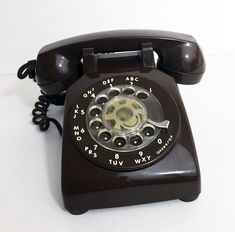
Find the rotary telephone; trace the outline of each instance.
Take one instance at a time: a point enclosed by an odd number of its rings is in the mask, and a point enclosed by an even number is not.
[[[91,209],[132,205],[174,199],[179,199],[183,201],[191,201],[197,198],[200,192],[200,172],[194,142],[186,112],[178,89],[177,84],[195,84],[199,82],[205,70],[205,62],[200,48],[193,37],[188,35],[170,32],[145,30],[124,30],[103,32],[84,35],[67,39],[44,46],[39,52],[36,60],[32,60],[23,65],[18,72],[18,77],[22,79],[28,76],[36,82],[40,88],[42,93],[33,111],[33,121],[43,131],[47,130],[50,123],[54,123],[63,137],[62,154],[62,191],[65,208],[72,214],[81,214]],[[63,105],[65,101],[63,131],[58,121],[47,116],[48,104]],[[155,63],[154,52],[158,54],[158,59]]]

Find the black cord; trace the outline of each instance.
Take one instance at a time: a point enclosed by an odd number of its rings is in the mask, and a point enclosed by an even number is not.
[[[23,79],[27,77],[28,76],[29,78],[34,80],[35,82],[36,80],[35,81],[36,71],[35,73],[36,65],[36,60],[31,60],[21,66],[18,71],[17,73],[17,77],[20,79]]]
[[[50,122],[52,122],[57,128],[61,136],[62,134],[62,128],[60,124],[56,119],[48,117],[47,114],[48,108],[50,104],[51,103],[56,105],[60,105],[64,104],[65,94],[57,95],[46,95],[42,93],[43,94],[38,97],[38,101],[35,104],[35,108],[33,109],[32,114],[33,116],[32,121],[35,125],[39,125],[39,129],[42,131],[47,131],[50,126]],[[23,79],[27,77],[27,76],[35,81],[36,71],[36,60],[31,60],[26,63],[20,67],[17,73],[17,77],[20,79]]]
[[[38,100],[35,104],[35,107],[32,112],[33,118],[32,117],[32,122],[37,125],[39,125],[39,129],[42,131],[47,131],[50,125],[50,122],[54,123],[54,124],[57,128],[61,136],[62,134],[62,128],[60,124],[56,119],[48,117],[47,114],[48,108],[50,104],[46,97],[47,96],[41,95],[38,98],[39,102]]]

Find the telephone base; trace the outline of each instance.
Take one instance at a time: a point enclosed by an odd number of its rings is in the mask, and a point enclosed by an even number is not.
[[[89,162],[86,162],[82,156],[76,156],[81,160],[77,164],[76,169],[78,173],[75,175],[69,176],[63,186],[63,195],[65,207],[70,213],[77,215],[85,213],[87,210],[104,208],[125,206],[157,202],[178,199],[182,201],[189,202],[195,200],[200,193],[200,174],[197,163],[196,154],[191,154],[179,144],[177,144],[168,155],[159,162],[144,169],[130,172],[113,172],[96,166]],[[70,172],[74,173],[71,169],[72,162],[70,165]]]
[[[68,209],[68,212],[74,215],[81,215],[87,212],[89,210],[87,209],[77,209],[73,210],[75,209],[69,209],[68,207],[67,211]],[[192,196],[181,198],[178,200],[185,202],[191,202],[195,200],[199,197],[199,193],[198,195]]]
[[[108,160],[103,163],[103,159],[110,157],[115,157],[110,153],[111,149],[104,149],[101,145],[99,148],[99,153],[94,153],[93,147],[95,143],[91,138],[89,133],[82,133],[83,139],[81,143],[70,137],[79,132],[73,130],[78,125],[83,126],[85,118],[81,119],[81,123],[72,121],[74,124],[71,123],[71,114],[74,106],[80,109],[86,109],[86,98],[77,102],[78,88],[87,89],[87,79],[82,79],[71,87],[67,93],[64,124],[62,158],[62,191],[65,208],[70,212],[74,214],[81,214],[88,210],[105,208],[126,206],[172,200],[179,199],[187,202],[196,199],[201,190],[200,173],[196,151],[187,115],[177,86],[173,78],[159,71],[154,70],[144,74],[144,78],[138,80],[138,86],[151,88],[155,95],[159,94],[157,99],[161,99],[161,103],[166,105],[164,108],[168,116],[167,119],[173,117],[171,121],[171,130],[174,126],[177,133],[172,137],[176,139],[169,148],[166,155],[159,158],[151,163],[146,164],[146,156],[157,154],[158,150],[149,148],[157,143],[152,142],[147,146],[142,149],[143,153],[138,155],[146,154],[142,159],[138,159],[138,162],[142,162],[138,169],[118,168],[113,165],[124,165],[121,163],[113,163]],[[92,86],[92,81],[99,94],[103,88],[103,82],[96,83],[94,79],[89,79],[89,86]],[[125,82],[123,78],[131,75],[126,73],[114,80],[117,87],[121,83]],[[133,76],[141,76],[142,74],[137,71],[130,74]],[[101,80],[107,81],[107,76],[100,76]],[[162,149],[167,149],[168,144],[166,142]],[[172,95],[168,98],[166,93],[163,89]],[[167,107],[170,103],[175,104],[174,107]],[[101,156],[100,163],[95,159]],[[121,160],[129,162],[124,156]],[[87,150],[82,144],[87,144]],[[164,100],[169,99],[168,105]],[[118,152],[118,160],[121,153],[122,152]],[[107,166],[103,164],[108,164],[114,166]],[[174,102],[169,100],[173,97]],[[166,134],[161,134],[162,138]],[[131,152],[127,152],[126,157]]]
[[[71,209],[67,209],[70,214],[75,215],[81,215],[87,212],[89,210],[85,209],[75,210]],[[191,197],[187,197],[179,199],[180,201],[185,202],[191,202],[195,200],[199,197],[199,193],[198,195]]]

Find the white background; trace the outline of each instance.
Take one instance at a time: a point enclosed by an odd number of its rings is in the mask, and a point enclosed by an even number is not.
[[[130,1],[124,0],[74,1],[47,0],[35,1],[23,0],[19,1],[7,0],[0,0],[0,231],[8,232],[31,231],[103,231],[193,231],[235,231],[235,171],[234,133],[235,129],[234,76],[235,58],[234,1],[214,1],[196,0],[173,1],[141,0]],[[16,79],[16,72],[19,66],[27,60],[36,58],[38,50],[46,44],[75,35],[112,29],[157,29],[173,31],[191,34],[197,39],[203,50],[207,63],[207,70],[201,83],[194,86],[180,86],[181,91],[193,131],[199,158],[202,176],[202,193],[196,202],[184,203],[177,200],[173,201],[110,209],[92,210],[81,216],[72,216],[63,209],[60,186],[61,144],[61,138],[53,127],[46,133],[40,133],[30,121],[33,105],[39,93],[38,87],[30,80],[20,81]],[[62,121],[63,107],[48,112]]]

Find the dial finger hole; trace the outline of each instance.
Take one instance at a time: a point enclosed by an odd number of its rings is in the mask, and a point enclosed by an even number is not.
[[[138,94],[136,95],[138,99],[139,98],[140,100],[144,100],[148,99],[149,95],[147,92],[143,92],[141,91],[136,93]]]
[[[96,117],[100,115],[101,115],[101,108],[97,106],[92,106],[89,111],[89,114],[94,117]]]
[[[130,138],[130,143],[135,146],[141,145],[143,140],[142,140],[141,136],[137,135],[133,136]]]
[[[111,134],[107,131],[102,131],[99,135],[99,140],[102,142],[108,142],[111,138]]]
[[[92,130],[97,130],[97,131],[101,129],[103,125],[101,121],[99,120],[93,120],[92,122],[91,120],[90,127]]]
[[[108,94],[110,97],[114,97],[119,95],[120,93],[120,89],[118,88],[113,88],[109,90]]]
[[[97,96],[96,101],[97,104],[102,104],[100,105],[104,104],[109,100],[107,95],[99,95],[101,96]]]
[[[123,137],[116,137],[113,142],[116,147],[120,148],[126,145],[126,139]]]
[[[154,135],[155,133],[155,129],[152,125],[149,125],[145,126],[143,130],[143,134],[148,137],[150,137]]]
[[[134,94],[135,90],[133,87],[127,87],[123,89],[123,93],[127,95],[131,95]]]

